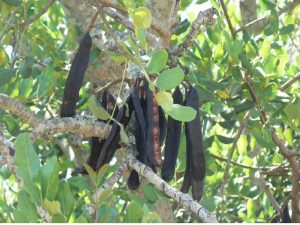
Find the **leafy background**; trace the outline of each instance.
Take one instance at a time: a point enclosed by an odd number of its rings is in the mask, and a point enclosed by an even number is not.
[[[269,117],[268,125],[272,125],[292,149],[300,149],[299,83],[283,91],[280,90],[281,85],[299,72],[300,59],[299,54],[299,28],[300,8],[296,7],[292,13],[278,13],[289,2],[285,1],[258,0],[257,9],[258,18],[265,16],[269,18],[268,24],[258,33],[239,32],[235,41],[231,35],[218,1],[197,1],[183,0],[179,14],[181,19],[180,26],[172,37],[172,46],[182,43],[185,38],[191,23],[197,17],[197,12],[191,8],[204,7],[210,4],[220,12],[215,25],[200,33],[186,53],[178,58],[183,66],[189,69],[186,79],[195,85],[202,103],[201,115],[204,138],[207,173],[205,180],[205,193],[200,203],[209,210],[217,213],[220,222],[270,222],[275,212],[265,191],[257,180],[262,178],[279,205],[283,205],[291,190],[291,175],[289,170],[283,170],[272,175],[264,172],[270,169],[287,165],[287,161],[272,142],[270,130],[260,122],[259,114],[245,84],[243,74],[250,74],[258,99]],[[69,147],[74,136],[65,134],[57,135],[53,140],[42,140],[32,145],[28,133],[29,127],[23,124],[20,119],[1,110],[0,117],[7,129],[5,135],[15,143],[16,151],[15,160],[18,176],[24,180],[20,183],[8,170],[7,166],[3,166],[0,171],[1,180],[0,185],[0,222],[40,222],[39,205],[47,210],[54,222],[176,222],[199,221],[189,212],[164,195],[149,184],[144,183],[137,192],[130,192],[126,185],[126,179],[122,178],[112,189],[102,192],[99,202],[94,202],[93,195],[104,179],[117,168],[116,159],[107,167],[102,169],[98,175],[88,176],[71,175],[75,166],[74,157]],[[47,119],[58,115],[63,93],[64,85],[73,55],[77,48],[81,35],[77,26],[72,23],[64,10],[61,2],[57,1],[36,21],[28,27],[20,22],[34,17],[45,5],[48,1],[18,0],[5,0],[0,2],[0,92],[23,102],[41,118]],[[249,110],[250,115],[246,128],[238,141],[232,160],[239,164],[231,166],[224,195],[219,194],[229,152],[241,122]],[[170,184],[177,188],[181,187],[183,173],[185,169],[185,139],[182,135],[175,177]],[[242,25],[238,1],[225,1],[232,24],[236,29]],[[90,68],[102,68],[104,54],[100,54],[98,48],[94,47],[91,53]],[[78,109],[78,113],[88,109],[87,101],[90,94],[82,87]],[[118,25],[114,20],[109,20],[114,30],[124,30],[124,26]],[[83,146],[85,153],[89,152],[88,140],[84,139]],[[85,84],[92,82],[86,79]]]

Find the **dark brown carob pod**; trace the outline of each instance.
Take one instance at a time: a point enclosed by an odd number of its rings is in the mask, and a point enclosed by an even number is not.
[[[164,160],[163,162],[161,174],[163,179],[168,182],[169,181],[173,178],[175,170],[179,147],[181,132],[181,122],[172,118],[173,117],[169,117],[168,119],[167,126],[167,134],[165,146],[165,151]],[[179,88],[178,86],[174,91],[173,95],[173,99],[175,104],[183,104],[183,97]]]
[[[88,66],[90,50],[92,45],[92,39],[88,31],[84,36],[79,46],[79,48],[74,58],[65,84],[64,93],[60,114],[61,117],[73,117],[76,112],[76,105],[79,98],[79,91],[82,85],[84,74]]]
[[[285,205],[284,209],[283,207],[282,216],[281,223],[292,223],[292,222],[289,212],[288,205]]]
[[[137,153],[138,151],[137,159],[143,163],[145,163],[145,160],[147,156],[145,148],[146,144],[146,124],[143,111],[141,104],[141,100],[139,96],[139,92],[138,87],[134,87],[132,92],[133,108],[135,112],[136,124],[136,133],[135,135],[136,139],[136,143]],[[139,178],[138,173],[134,170],[132,170],[129,177],[128,178],[127,184],[130,190],[136,190],[139,186]]]
[[[167,131],[167,123],[166,119],[165,114],[162,108],[160,106],[158,107],[159,111],[159,138],[160,144],[161,146],[164,141],[166,137]]]
[[[109,135],[105,141],[101,150],[101,152],[99,158],[98,157],[96,169],[99,170],[104,164],[109,162],[112,158],[119,145],[118,143],[120,138],[120,128],[118,124],[114,122],[113,124]],[[128,114],[126,113],[127,107],[125,104],[122,107],[118,112],[118,113],[115,119],[125,127],[128,123],[130,119],[133,110],[132,101],[132,96],[130,95],[126,101],[126,102],[128,106],[129,113]]]
[[[156,167],[161,165],[162,160],[161,159],[161,150],[159,138],[159,114],[158,105],[155,98],[155,93],[151,91],[150,91],[148,83],[146,89],[147,112],[148,127],[147,130],[147,144],[146,146],[148,159],[149,159],[152,165],[156,166]]]
[[[191,107],[197,111],[195,119],[189,122],[185,122],[186,141],[187,151],[190,151],[190,165],[192,192],[193,198],[198,201],[201,199],[203,191],[203,180],[205,176],[205,162],[203,142],[203,138],[201,130],[200,115],[199,109],[200,107],[199,97],[196,90],[191,86],[189,91],[186,97],[186,106]]]
[[[97,162],[101,152],[101,150],[105,141],[106,140],[99,140],[99,138],[97,137],[91,137],[89,142],[91,151],[91,153],[87,161],[87,164],[93,168],[95,171],[96,169]],[[116,105],[116,101],[114,97],[108,92],[110,91],[105,90],[103,93],[102,97],[102,101],[101,103],[102,107],[106,109],[109,114],[112,115],[114,108],[116,107],[113,117],[114,119],[116,116],[118,111],[118,107]],[[110,121],[110,124],[112,124],[112,121]]]

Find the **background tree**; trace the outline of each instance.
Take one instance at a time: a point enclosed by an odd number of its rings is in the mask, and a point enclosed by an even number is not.
[[[0,4],[0,116],[1,120],[0,139],[0,180],[0,216],[2,222],[195,222],[263,222],[288,221],[286,217],[290,214],[293,222],[300,222],[299,195],[300,118],[298,114],[300,105],[299,92],[299,35],[300,1],[283,1],[263,0],[256,1],[154,0],[145,1],[123,0],[63,0],[59,1],[3,0]],[[146,76],[148,60],[153,60],[153,66],[168,69],[176,67],[185,72],[185,76],[179,87],[183,88],[189,82],[196,88],[202,105],[200,111],[206,161],[206,173],[204,194],[200,202],[193,201],[191,197],[180,192],[186,164],[185,154],[186,150],[185,137],[182,132],[175,176],[167,185],[161,178],[135,159],[133,129],[130,125],[125,131],[130,140],[118,150],[110,164],[101,168],[98,174],[90,171],[89,175],[83,176],[73,173],[75,167],[80,167],[85,163],[90,151],[88,141],[89,137],[107,138],[111,126],[98,121],[88,113],[88,100],[91,95],[107,89],[122,103],[130,91],[127,84],[141,73]],[[77,107],[77,115],[73,118],[60,118],[59,114],[63,97],[65,81],[78,46],[89,27],[93,41],[88,67]],[[125,184],[131,167],[143,175],[142,184],[137,191],[130,191]],[[161,49],[167,56],[164,63],[159,53]],[[171,79],[170,84],[177,83]]]

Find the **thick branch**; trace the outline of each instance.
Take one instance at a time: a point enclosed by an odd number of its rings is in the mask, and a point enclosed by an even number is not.
[[[77,117],[55,118],[51,119],[41,123],[33,129],[31,135],[33,142],[43,137],[48,137],[58,133],[69,132],[81,134],[87,137],[98,137],[102,139],[106,138],[110,131],[110,126],[109,126],[102,122],[97,121],[95,118],[86,116],[75,116]]]
[[[22,103],[12,99],[8,96],[0,93],[0,108],[7,110],[11,113],[16,115],[21,118],[24,122],[28,124],[32,127],[34,127],[38,126],[41,122],[41,120],[33,114],[30,110],[25,107]]]

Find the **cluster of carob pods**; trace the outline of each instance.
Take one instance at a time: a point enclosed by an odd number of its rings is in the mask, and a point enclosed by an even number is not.
[[[137,159],[149,167],[156,173],[156,167],[161,167],[161,177],[167,182],[171,180],[174,176],[181,134],[182,123],[170,117],[166,120],[164,112],[161,107],[157,105],[155,98],[155,91],[150,91],[148,83],[145,78],[138,78],[133,82],[132,91],[125,104],[119,109],[116,105],[116,101],[112,95],[106,90],[102,95],[102,99],[98,99],[101,104],[114,119],[126,127],[134,110],[136,122],[136,146],[138,154]],[[196,90],[191,85],[185,95],[185,101],[178,86],[173,93],[173,99],[175,104],[179,104],[191,107],[197,111],[196,117],[193,121],[185,123],[186,149],[186,168],[181,191],[187,193],[191,186],[193,199],[199,201],[202,197],[205,173],[205,163],[199,109],[199,98]],[[71,67],[65,86],[63,99],[60,114],[61,117],[73,117],[76,113],[76,104],[79,99],[79,91],[82,85],[84,74],[88,66],[90,50],[92,45],[92,40],[88,31],[81,42],[78,50],[73,60]],[[111,121],[112,128],[108,137],[104,140],[100,140],[96,137],[90,138],[90,144],[91,152],[87,164],[96,171],[97,171],[105,164],[110,162],[119,146],[120,134],[120,126],[116,123]],[[132,170],[127,182],[129,189],[136,190],[139,186],[140,182],[138,173],[134,170]],[[282,222],[292,222],[286,205],[281,218]],[[162,161],[161,150],[161,145],[165,140],[164,159]],[[85,174],[87,173],[84,169],[79,172]]]
[[[155,99],[155,91],[150,91],[148,83],[145,78],[136,78],[132,86],[132,90],[124,105],[120,108],[116,107],[116,102],[113,96],[106,90],[102,95],[102,99],[97,98],[101,104],[113,118],[125,127],[128,123],[133,112],[136,120],[136,146],[138,154],[137,159],[148,166],[155,172],[157,167],[161,167],[161,175],[164,180],[168,182],[172,179],[174,175],[179,147],[182,126],[181,122],[169,117],[167,122],[163,109],[157,103]],[[192,186],[192,195],[195,200],[200,200],[203,192],[203,181],[205,174],[205,164],[199,110],[199,98],[196,90],[191,85],[186,94],[185,101],[179,88],[177,87],[173,94],[174,103],[189,106],[193,108],[197,111],[196,117],[193,121],[185,123],[186,147],[186,169],[183,184],[181,190],[187,193]],[[88,66],[90,50],[92,45],[92,40],[88,31],[81,42],[78,50],[73,60],[71,67],[65,86],[63,99],[60,114],[61,117],[73,117],[76,113],[76,104],[79,99],[79,91],[82,85],[84,74]],[[91,152],[87,164],[96,171],[100,169],[103,165],[110,162],[119,146],[120,132],[120,128],[118,124],[113,121],[110,121],[112,127],[108,137],[104,140],[100,140],[96,137],[90,138],[90,144]],[[140,183],[138,173],[132,169],[127,183],[129,188],[133,190],[137,189]],[[162,160],[161,151],[161,145],[165,140],[164,160]],[[83,169],[81,173],[87,173]]]

